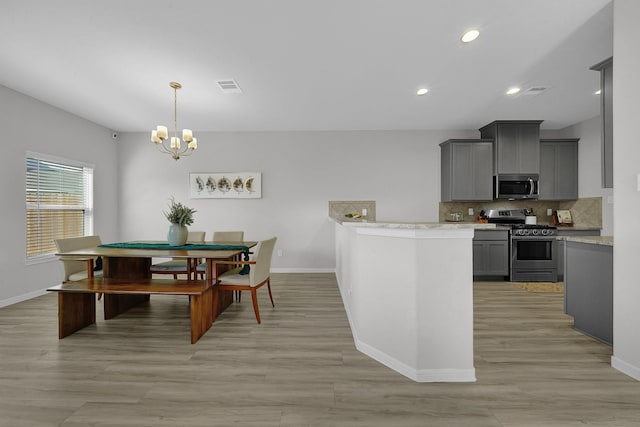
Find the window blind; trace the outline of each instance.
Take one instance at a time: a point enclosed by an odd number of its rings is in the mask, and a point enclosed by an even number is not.
[[[27,260],[34,260],[50,257],[56,250],[54,239],[77,237],[92,234],[93,224],[93,167],[75,164],[71,161],[55,160],[27,155],[26,162],[26,251]]]

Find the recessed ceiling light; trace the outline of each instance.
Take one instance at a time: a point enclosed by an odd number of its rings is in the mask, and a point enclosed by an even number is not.
[[[426,95],[424,94],[428,93],[428,89],[426,88],[421,88],[417,90],[416,94],[419,96]]]
[[[466,32],[465,32],[461,38],[462,43],[468,43],[473,41],[478,37],[480,33],[479,30],[474,29]]]
[[[508,95],[513,95],[519,93],[521,89],[518,87],[513,87],[509,89],[508,90],[506,93]]]
[[[596,90],[594,94],[599,95],[601,94],[601,90]]]

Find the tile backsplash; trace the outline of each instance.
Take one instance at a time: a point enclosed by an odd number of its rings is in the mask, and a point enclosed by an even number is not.
[[[555,210],[562,209],[570,210],[575,226],[602,228],[602,196],[568,201],[507,201],[507,200],[480,202],[440,202],[439,207],[439,221],[444,221],[456,213],[461,214],[465,221],[475,221],[477,216],[481,210],[500,209],[532,209],[536,217],[539,224],[551,224],[551,216],[547,216],[547,209]],[[469,216],[468,212],[469,208],[474,209],[474,214]]]
[[[342,221],[376,221],[376,201],[329,201],[329,217]],[[362,213],[362,209],[366,209],[367,215],[357,219],[352,219],[345,216],[347,214]]]
[[[576,225],[602,228],[602,224],[603,220],[602,215],[602,197],[594,197],[590,198],[582,198],[577,200],[560,202],[558,209],[565,209],[571,211],[573,221]]]

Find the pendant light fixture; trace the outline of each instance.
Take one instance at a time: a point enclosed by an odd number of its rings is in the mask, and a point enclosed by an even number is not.
[[[193,132],[189,129],[183,129],[182,134],[182,139],[186,144],[181,144],[181,140],[178,136],[177,125],[177,90],[182,88],[181,84],[177,82],[170,82],[169,86],[174,89],[174,123],[173,136],[169,138],[169,133],[166,126],[159,125],[151,134],[151,141],[155,144],[159,151],[171,155],[176,162],[182,156],[190,156],[197,148],[197,139],[193,137]]]

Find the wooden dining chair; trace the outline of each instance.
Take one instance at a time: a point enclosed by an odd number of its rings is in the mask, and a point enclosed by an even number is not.
[[[226,243],[230,244],[239,243],[243,242],[244,238],[244,231],[214,231],[212,234],[212,244],[222,244]],[[204,279],[204,276],[206,267],[203,262],[196,267],[196,273],[200,274],[201,279]]]
[[[172,260],[154,264],[151,266],[150,270],[152,274],[172,274],[174,279],[177,279],[178,274],[186,274],[188,279],[195,278],[196,276],[195,266],[198,264],[199,260],[183,259],[172,259]],[[187,243],[204,243],[206,231],[188,231]]]
[[[59,257],[63,264],[64,274],[64,282],[76,281],[92,277],[97,277],[102,276],[102,269],[96,267],[97,257],[80,258],[78,257]],[[81,249],[91,248],[101,244],[101,238],[96,235],[72,238],[58,239],[53,239],[58,252],[66,252]],[[102,294],[98,292],[97,297],[99,301],[102,297]]]
[[[249,274],[241,275],[242,267],[238,267],[220,274],[217,278],[218,282],[213,286],[213,306],[217,308],[218,304],[219,292],[224,290],[239,291],[250,291],[252,296],[252,300],[255,316],[258,324],[261,324],[257,295],[257,290],[266,284],[268,289],[270,299],[273,307],[275,307],[270,284],[270,274],[271,260],[277,237],[271,239],[260,241],[254,249],[254,253],[249,261],[226,261],[216,263],[221,264],[227,263],[244,265],[249,263],[250,267]]]
[[[96,257],[81,258],[75,257],[60,257],[59,259],[62,261],[64,270],[64,281],[75,281],[102,275],[102,270],[94,271],[94,265]],[[66,252],[81,249],[91,248],[101,244],[101,238],[97,235],[72,238],[57,239],[53,240],[58,252]]]
[[[233,243],[242,242],[244,239],[244,231],[213,231],[212,242],[215,243]]]
[[[243,242],[244,238],[244,231],[213,231],[213,243],[225,243],[223,242],[232,243],[236,243]],[[241,292],[237,291],[239,292],[234,292],[234,298],[239,302],[241,297]],[[233,266],[238,268],[238,265]],[[241,257],[241,255],[238,256]]]

